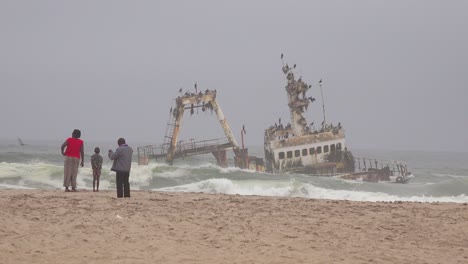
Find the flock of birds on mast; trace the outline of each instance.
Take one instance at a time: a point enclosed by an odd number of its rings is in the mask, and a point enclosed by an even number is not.
[[[197,82],[195,82],[194,86],[195,92],[185,91],[187,92],[183,93],[183,88],[181,88],[179,89],[179,93],[184,96],[190,97],[191,96],[199,96],[203,95],[203,92],[201,90],[200,92],[198,91]],[[216,94],[216,90],[217,89],[213,90],[206,89],[204,94],[207,94],[211,92],[215,92]],[[180,96],[179,97],[180,99]]]
[[[198,90],[197,82],[195,82],[194,87],[195,92],[185,91],[187,92],[183,93],[183,88],[179,89],[180,96],[177,97],[177,99],[184,97],[200,96],[200,97],[204,95],[212,92],[216,93],[216,89],[212,90],[207,89],[204,93]],[[302,99],[304,100],[306,99],[312,103],[317,100],[311,96],[306,98],[306,94],[307,90],[311,89],[312,85],[305,84],[302,80],[302,76],[295,82],[300,85],[304,85],[307,87],[303,87],[300,92],[302,95]],[[288,75],[288,81],[294,78],[292,73],[289,73],[289,71],[296,68],[297,66],[295,63],[291,69],[288,64],[283,62],[283,72]],[[281,122],[281,118],[278,119],[279,126],[276,122],[274,128],[278,129],[291,129],[291,125],[288,123],[285,128]],[[202,106],[202,111],[205,111],[207,108],[213,110],[211,103],[204,103],[203,101]],[[200,106],[192,104],[190,105],[190,112],[192,116],[195,112],[194,108]],[[314,121],[309,126],[304,123],[306,130],[313,131]],[[173,110],[173,106],[170,109],[170,114],[174,114],[175,117],[177,113]],[[317,83],[321,86],[323,84],[323,80],[322,79]],[[322,122],[322,128],[326,127],[325,126],[325,121]],[[282,62],[284,57],[284,56],[282,52],[281,57]],[[341,128],[341,125],[338,126]]]
[[[177,97],[176,102],[181,102],[181,98],[192,97],[197,96],[200,103],[200,99],[205,95],[212,93],[216,94],[216,89],[214,90],[207,89],[203,92],[198,90],[197,82],[195,82],[194,86],[195,92],[185,91],[187,92],[183,93],[183,88],[180,88],[179,91],[180,95]],[[206,102],[202,102],[201,108],[204,113],[207,109],[213,110],[213,105],[212,107],[211,102],[205,103]],[[190,109],[190,113],[192,116],[195,112],[196,107],[198,112],[199,103],[198,105],[191,104],[189,108]],[[174,110],[172,106],[170,109],[170,114],[173,114],[175,118],[178,115],[177,108]]]
[[[311,96],[306,98],[306,93],[312,86],[303,82],[301,75],[296,81],[294,78],[294,74],[291,70],[297,68],[296,64],[291,68],[288,64],[283,61],[284,56],[282,53],[281,56],[283,66],[282,71],[287,76],[288,84],[286,89],[292,101],[291,110],[300,115],[300,118],[296,120],[297,124],[293,125],[303,127],[303,133],[308,134],[316,134],[328,131],[332,131],[336,134],[342,128],[340,123],[336,126],[325,124],[325,118],[321,125],[321,127],[318,131],[314,126],[314,121],[309,124],[301,114],[308,108],[309,102],[312,103],[317,100]],[[285,139],[291,136],[295,136],[294,132],[290,123],[285,126],[284,127],[281,121],[280,117],[277,122],[267,130],[272,137],[281,139]],[[322,78],[318,83],[320,87],[323,83]]]

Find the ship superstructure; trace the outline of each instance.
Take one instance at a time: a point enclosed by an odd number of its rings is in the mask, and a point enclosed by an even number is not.
[[[316,101],[312,96],[306,96],[312,86],[303,81],[301,76],[297,80],[294,73],[295,66],[291,67],[283,62],[282,70],[287,82],[285,88],[287,94],[290,120],[286,125],[280,119],[264,131],[264,147],[265,159],[249,155],[248,150],[244,145],[245,126],[241,129],[242,147],[239,146],[216,99],[217,95],[216,90],[199,91],[195,82],[195,93],[187,91],[184,95],[179,89],[180,94],[175,100],[175,106],[171,107],[163,144],[138,147],[138,160],[141,165],[148,164],[149,159],[165,159],[167,163],[172,165],[174,159],[183,158],[190,156],[212,153],[216,159],[217,165],[224,167],[228,166],[226,150],[234,150],[234,165],[239,168],[255,170],[263,172],[280,173],[288,172],[322,176],[334,176],[349,180],[359,180],[371,182],[391,182],[404,183],[410,180],[413,176],[402,162],[379,160],[372,158],[355,158],[346,145],[345,131],[340,122],[336,125],[326,122],[322,85],[322,80],[319,81],[323,113],[323,120],[317,129],[313,123],[308,123],[304,115],[310,104]],[[189,109],[192,116],[199,107],[203,112],[210,110],[215,112],[226,137],[212,140],[179,140],[179,134],[184,114]]]
[[[314,123],[308,123],[304,115],[310,104],[314,102],[315,98],[306,96],[311,86],[302,80],[302,77],[296,79],[293,71],[296,67],[296,64],[291,68],[287,63],[281,68],[287,79],[286,91],[288,98],[288,103],[291,119],[291,123],[284,125],[280,120],[276,123],[265,130],[264,138],[264,146],[267,171],[273,172],[284,171],[298,172],[310,174],[330,174],[354,172],[354,159],[351,152],[347,150],[344,130],[340,123],[336,126],[325,123],[325,118],[321,125],[320,129],[315,129]]]

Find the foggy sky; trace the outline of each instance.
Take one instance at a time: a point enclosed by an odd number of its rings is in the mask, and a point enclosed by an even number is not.
[[[286,81],[281,70],[280,54],[284,52],[285,62],[298,65],[296,75],[312,85],[309,95],[318,99],[308,110],[309,121],[319,125],[323,118],[318,80],[323,79],[327,121],[345,126],[348,146],[352,148],[411,150],[445,150],[466,151],[468,126],[468,18],[468,2],[424,0],[398,1],[270,1],[215,1],[38,1],[0,0],[0,139],[16,138],[64,141],[76,127],[81,129],[84,141],[114,140],[124,136],[130,142],[158,143],[163,140],[170,109],[180,88],[192,91],[196,81],[200,90],[217,89],[219,103],[239,143],[242,124],[247,128],[246,145],[263,145],[263,130],[281,119],[286,123],[289,119],[285,87]],[[210,139],[224,136],[215,115],[186,113],[182,129],[182,139]]]

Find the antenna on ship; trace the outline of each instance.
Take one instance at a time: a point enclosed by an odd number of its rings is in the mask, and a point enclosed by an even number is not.
[[[321,78],[319,82],[320,83],[318,83],[320,87],[321,93],[322,102],[323,114],[323,120],[322,127],[326,124],[325,109],[324,99],[323,95],[323,91],[322,86],[323,82]]]

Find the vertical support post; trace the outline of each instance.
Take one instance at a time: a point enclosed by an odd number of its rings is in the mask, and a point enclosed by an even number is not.
[[[249,150],[245,149],[244,138],[245,133],[246,135],[245,126],[242,127],[241,133],[242,147],[240,160],[239,164],[236,165],[242,169],[250,168],[249,167],[249,162],[248,151]]]
[[[166,156],[166,162],[171,165],[173,164],[173,160],[175,155],[180,128],[185,108],[181,101],[177,101],[177,108],[176,119],[174,124],[174,128],[171,140],[171,144],[169,148],[168,152]]]
[[[322,78],[319,82],[319,84],[321,92],[322,103],[323,113],[323,121],[322,125],[325,125],[326,123],[325,110],[325,106],[323,94],[322,83],[323,83],[322,80]]]
[[[213,154],[217,161],[217,165],[221,167],[226,168],[228,166],[227,161],[227,159],[226,150],[220,150],[216,151],[213,151],[212,154]]]
[[[244,141],[244,137],[245,131],[243,128],[241,131],[241,137],[242,145],[242,149],[245,149]]]

